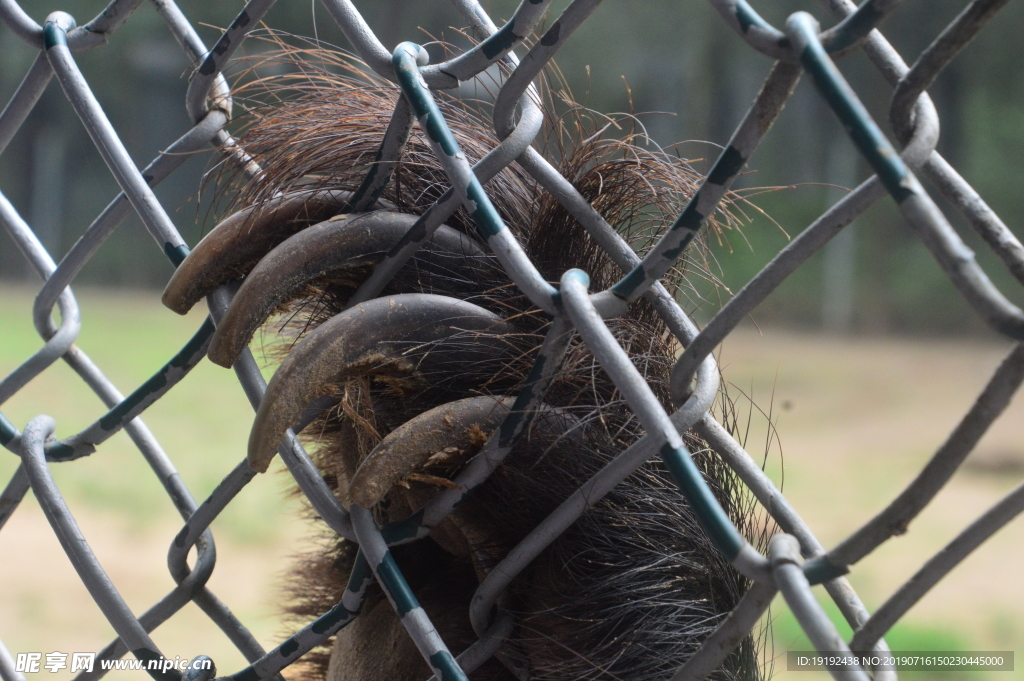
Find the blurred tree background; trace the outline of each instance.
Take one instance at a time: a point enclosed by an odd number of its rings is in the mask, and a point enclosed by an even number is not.
[[[705,171],[746,110],[771,64],[735,36],[706,1],[606,0],[558,55],[558,63],[577,99],[602,112],[655,112],[641,118],[653,140],[663,146],[683,141],[678,150]],[[885,332],[987,334],[887,198],[793,275],[756,313],[757,321],[859,333]],[[770,220],[751,208],[751,222],[713,247],[724,283],[734,292],[833,201],[870,174],[831,113],[806,78],[751,163],[740,187],[785,187],[752,199]],[[1024,210],[1024,193],[1019,189],[1024,158],[1024,83],[1020,77],[1024,48],[1018,34],[1024,18],[1022,3],[1011,3],[939,78],[930,91],[940,114],[942,133],[938,148],[1016,233]],[[0,187],[58,260],[119,191],[56,83],[52,81],[40,105],[0,159]],[[104,48],[79,55],[80,66],[137,164],[142,167],[190,126],[183,106],[189,64],[148,2]],[[79,283],[121,287],[162,288],[172,269],[137,219],[129,218],[80,275]],[[357,5],[388,48],[400,41],[442,38],[464,47],[467,41],[452,29],[466,23],[444,0],[361,0]],[[216,220],[199,191],[202,175],[215,160],[208,152],[191,159],[156,190],[188,243],[193,245]],[[905,2],[880,27],[910,64],[965,3]],[[316,0],[279,2],[264,19],[269,26],[346,47],[343,36]],[[859,52],[839,64],[884,130],[891,89]],[[10,98],[36,53],[0,26],[0,99]],[[243,3],[179,0],[182,9],[209,45]],[[1024,303],[1020,289],[962,220],[946,212],[998,286],[1018,305]],[[37,22],[58,4],[84,23],[103,8],[104,0],[20,0]],[[759,0],[753,6],[777,26],[795,9],[811,10],[827,27],[835,21],[810,0]],[[6,235],[0,234],[0,278],[9,281],[35,277]],[[499,24],[514,12],[515,0],[482,0]],[[719,303],[711,299],[699,313],[707,317]],[[568,2],[557,0],[552,11],[559,12]]]

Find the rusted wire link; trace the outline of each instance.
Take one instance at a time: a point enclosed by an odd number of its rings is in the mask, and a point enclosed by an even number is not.
[[[28,226],[0,193],[0,223],[45,281],[33,305],[33,321],[44,345],[0,382],[0,405],[62,357],[100,397],[110,411],[85,430],[57,440],[52,420],[39,416],[21,431],[0,413],[0,443],[23,458],[0,497],[0,529],[31,487],[83,581],[119,635],[98,657],[115,660],[130,650],[143,660],[159,654],[147,635],[192,600],[246,656],[249,666],[226,677],[242,681],[267,680],[359,616],[370,581],[378,580],[438,679],[462,679],[499,651],[516,621],[500,604],[508,586],[554,539],[649,458],[659,452],[709,536],[732,564],[755,583],[672,680],[706,678],[749,633],[778,589],[818,650],[848,651],[809,589],[821,581],[855,631],[852,649],[888,650],[881,636],[948,571],[1024,508],[1024,491],[1019,487],[968,527],[871,616],[841,573],[909,523],[946,483],[1024,382],[1024,345],[1011,351],[956,429],[915,479],[884,511],[827,553],[770,479],[709,412],[718,390],[718,371],[711,353],[752,309],[834,235],[889,192],[954,284],[989,325],[1014,338],[1024,338],[1024,315],[995,288],[913,175],[922,172],[985,239],[1017,279],[1024,284],[1024,246],[935,149],[939,119],[925,89],[1007,0],[973,0],[909,68],[875,28],[901,0],[822,0],[841,21],[823,33],[809,15],[796,13],[781,31],[759,17],[745,0],[710,0],[729,26],[753,48],[777,61],[757,98],[705,180],[673,225],[642,259],[605,219],[532,145],[544,121],[534,81],[601,0],[573,0],[520,60],[514,50],[528,42],[550,8],[550,0],[524,0],[500,29],[475,0],[452,0],[480,41],[444,63],[427,64],[425,51],[409,42],[387,50],[350,0],[321,0],[368,67],[403,90],[378,149],[357,192],[310,191],[275,196],[249,226],[245,211],[224,222],[210,237],[226,250],[260,251],[257,222],[299,218],[305,229],[249,274],[235,303],[236,283],[223,283],[232,263],[196,278],[216,254],[205,245],[175,275],[164,302],[183,313],[205,296],[211,317],[167,365],[125,399],[75,344],[81,321],[70,284],[132,208],[175,265],[190,252],[151,190],[191,153],[210,144],[252,180],[263,172],[225,129],[233,104],[222,70],[275,0],[250,0],[209,51],[173,0],[151,1],[194,67],[184,105],[195,125],[141,172],[133,165],[72,56],[102,44],[131,17],[143,0],[115,0],[82,28],[60,11],[38,24],[13,0],[0,0],[0,21],[39,53],[0,116],[0,153],[28,119],[53,74],[122,189],[57,266]],[[492,436],[448,488],[407,519],[378,528],[369,510],[395,480],[373,467],[392,451],[376,450],[353,477],[353,508],[342,507],[296,435],[334,402],[323,393],[358,353],[352,344],[379,349],[404,334],[434,338],[460,330],[438,319],[472,319],[483,339],[504,329],[503,320],[469,303],[420,294],[377,298],[394,276],[430,240],[454,244],[444,221],[462,205],[514,283],[553,319],[526,382],[515,398],[475,398],[451,408],[494,425]],[[394,562],[387,547],[422,539],[489,477],[539,415],[577,427],[542,401],[575,331],[612,379],[647,432],[566,499],[485,576],[471,601],[470,621],[479,638],[456,659],[449,653]],[[659,281],[716,208],[781,111],[805,68],[877,174],[826,211],[774,258],[700,332]],[[209,525],[268,462],[277,452],[316,511],[336,533],[361,545],[342,601],[267,653],[206,586],[217,557]],[[162,483],[185,522],[168,551],[168,568],[177,586],[137,619],[129,610],[87,546],[46,465],[83,457],[124,427]],[[248,453],[198,508],[165,454],[138,416],[200,361],[210,344],[209,357],[233,368],[257,415]],[[345,231],[346,222],[374,224],[373,245],[385,239],[388,252],[347,303],[348,310],[300,341],[268,386],[246,346],[254,330],[295,283],[335,266],[341,251],[321,263],[303,243]],[[576,219],[625,275],[612,289],[588,294],[586,273],[569,270],[557,289],[542,277],[486,197],[485,184],[515,162]],[[604,323],[644,295],[685,347],[669,383],[678,411],[667,415]],[[767,559],[751,548],[709,492],[679,435],[693,427],[731,468],[787,534],[773,537]],[[457,87],[500,61],[509,71],[494,100],[493,125],[499,143],[470,168],[429,91]],[[396,216],[379,204],[417,120],[452,185],[420,217]],[[831,61],[862,48],[895,89],[888,115],[903,153],[898,157]],[[0,679],[24,680],[0,642]],[[280,276],[268,296],[252,297],[247,290]],[[362,214],[316,227],[313,223],[344,211]],[[832,670],[836,678],[867,680],[858,670]],[[318,375],[312,386],[298,384],[292,374]],[[893,681],[895,672],[879,668],[874,681]],[[529,671],[500,657],[520,679]],[[449,249],[465,258],[478,254],[474,248]],[[390,435],[389,446],[406,435],[401,427]],[[381,323],[354,322],[356,312]],[[198,550],[193,568],[186,561],[191,548]],[[78,676],[89,681],[104,675],[98,671]],[[187,681],[210,681],[190,673]]]

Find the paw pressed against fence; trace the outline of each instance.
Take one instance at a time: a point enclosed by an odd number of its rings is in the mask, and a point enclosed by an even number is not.
[[[529,608],[540,580],[525,573],[591,509],[636,473],[678,488],[679,526],[707,540],[703,564],[721,563],[727,605],[707,615],[711,624],[648,668],[635,649],[610,656],[605,674],[624,658],[634,678],[703,679],[716,671],[737,677],[756,671],[737,654],[778,591],[818,651],[887,651],[883,636],[916,601],[978,545],[1024,509],[1024,487],[1018,487],[961,533],[873,614],[867,612],[843,574],[908,524],[943,487],[1024,381],[1024,348],[1015,345],[949,438],[902,493],[849,537],[827,552],[757,464],[709,412],[719,388],[713,351],[753,308],[852,220],[888,195],[975,312],[997,332],[1024,341],[1024,314],[995,287],[916,177],[921,173],[990,245],[1016,279],[1024,284],[1024,248],[937,151],[938,117],[925,89],[1006,1],[974,0],[909,67],[875,28],[899,0],[822,0],[841,21],[824,32],[808,13],[794,13],[781,29],[764,22],[744,0],[711,0],[725,22],[752,48],[775,61],[757,97],[711,170],[642,258],[563,172],[533,147],[545,118],[535,83],[560,48],[601,2],[575,0],[538,36],[551,0],[525,0],[500,30],[474,0],[453,0],[480,41],[471,49],[440,64],[429,64],[425,49],[407,41],[388,52],[349,0],[322,0],[394,108],[379,132],[374,161],[357,164],[347,184],[283,182],[252,141],[228,133],[232,94],[221,72],[274,0],[251,0],[210,50],[172,0],[152,0],[156,10],[195,66],[184,103],[194,125],[142,172],[135,167],[76,64],[76,53],[99,47],[132,16],[142,0],[117,0],[81,28],[60,11],[38,24],[13,0],[0,0],[0,22],[40,53],[0,117],[0,152],[7,146],[54,76],[122,190],[57,265],[13,206],[0,194],[0,223],[44,280],[32,314],[45,345],[0,382],[0,405],[57,360],[65,360],[111,409],[82,432],[56,440],[54,421],[43,415],[19,429],[0,414],[0,442],[22,460],[0,497],[0,528],[31,488],[85,586],[119,636],[96,659],[162,659],[149,633],[193,601],[251,662],[230,676],[243,681],[270,678],[356,621],[376,580],[415,647],[438,679],[462,679],[481,667],[519,678],[575,678],[582,672],[523,633],[529,621],[538,639],[565,636]],[[699,330],[675,300],[673,267],[713,217],[806,71],[875,174],[818,217]],[[357,549],[349,558],[350,576],[339,602],[268,652],[206,585],[215,564],[210,523],[278,453],[318,516]],[[125,398],[74,343],[81,324],[70,283],[123,218],[134,210],[176,270],[163,302],[181,314],[205,298],[211,316],[160,372]],[[48,468],[89,455],[122,428],[130,435],[186,521],[167,557],[177,587],[139,617],[131,612],[85,541]],[[233,370],[257,413],[247,455],[198,506],[139,415],[185,376],[206,355]],[[221,223],[191,252],[151,189],[193,153],[211,144],[248,184],[263,192],[259,201]],[[565,442],[608,455],[563,486],[567,497],[547,507],[533,526],[500,542],[474,525],[472,500],[518,465],[513,449],[537,447],[525,477],[547,457],[553,468],[568,468]],[[435,626],[392,555],[429,536],[447,550],[471,557],[477,582],[468,594],[468,643],[457,659],[445,644],[452,627]],[[345,295],[334,295],[337,315],[310,325],[266,385],[247,347],[257,328],[297,290],[330,274]],[[348,466],[344,490],[322,472],[295,435],[311,423],[330,424],[340,402],[351,417],[366,401],[400,419]],[[459,108],[437,95],[497,65],[506,70],[492,106],[493,139],[464,154]],[[861,49],[894,88],[889,120],[902,152],[888,141],[832,61]],[[572,408],[570,375],[585,354],[602,377],[580,385],[627,415],[618,428],[627,440],[600,440]],[[749,542],[728,483],[735,475],[781,529],[763,552]],[[418,474],[439,489],[426,496],[396,494],[409,508],[376,506],[394,485],[442,452],[454,459],[471,452],[446,478]],[[404,154],[415,146],[447,188],[406,203],[399,188]],[[591,251],[530,231],[533,203],[562,211],[585,230]],[[822,583],[856,633],[845,642],[810,592]],[[685,348],[676,360],[669,347],[646,351],[631,340],[648,320],[652,339],[664,328]],[[371,374],[414,406],[395,407],[388,399],[343,383]],[[154,678],[213,678],[202,663],[185,671],[157,663],[147,670]],[[894,669],[832,669],[838,679],[894,678]],[[430,438],[454,422],[480,435],[464,441],[453,431],[448,449]],[[0,642],[0,675],[6,681],[24,679]],[[475,370],[497,398],[463,395]],[[665,498],[663,488],[634,513],[648,518]],[[532,182],[537,200],[514,206]],[[100,664],[78,678],[98,678],[106,669]],[[425,376],[434,402],[422,398]]]

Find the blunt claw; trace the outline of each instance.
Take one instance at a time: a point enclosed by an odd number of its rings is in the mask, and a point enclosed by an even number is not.
[[[391,211],[377,211],[370,213],[340,215],[295,234],[278,245],[252,269],[245,279],[220,323],[212,340],[208,355],[212,362],[229,368],[272,312],[296,290],[316,279],[341,272],[351,272],[356,283],[393,248],[417,220],[415,216]],[[483,252],[467,237],[447,226],[441,226],[424,247],[423,255],[407,266],[415,265],[418,278],[447,277],[484,257]]]
[[[395,483],[421,466],[436,453],[449,450],[461,456],[480,447],[489,433],[498,427],[513,404],[513,398],[501,398],[482,396],[450,402],[425,412],[407,422],[387,435],[370,453],[359,467],[349,484],[349,494],[352,501],[365,508],[372,508],[389,492]]]
[[[476,362],[492,361],[501,355],[506,346],[503,337],[510,329],[497,315],[468,302],[431,294],[401,294],[376,299],[359,304],[327,321],[294,346],[270,381],[257,413],[249,438],[248,461],[254,470],[265,472],[287,430],[298,422],[305,406],[314,399],[330,394],[338,383],[347,377],[374,375],[405,381],[426,381],[426,376],[451,374]]]
[[[347,206],[352,194],[346,191],[328,190],[290,193],[255,206],[236,212],[221,222],[205,236],[174,272],[162,295],[162,304],[183,316],[201,299],[212,292],[222,283],[241,277],[270,250],[288,236],[308,226],[322,221],[338,213]]]

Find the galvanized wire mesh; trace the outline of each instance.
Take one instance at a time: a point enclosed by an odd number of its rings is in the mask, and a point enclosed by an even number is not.
[[[1024,509],[1024,486],[1016,488],[941,550],[872,615],[865,609],[843,574],[908,524],[945,485],[1024,380],[1024,346],[1016,345],[946,441],[898,498],[849,537],[827,552],[763,471],[708,411],[718,390],[718,372],[711,351],[785,278],[872,204],[889,195],[956,287],[985,322],[1014,341],[1024,339],[1024,314],[996,289],[916,177],[921,173],[989,244],[1017,280],[1024,283],[1024,247],[937,151],[938,115],[924,90],[1007,0],[974,0],[909,67],[875,28],[899,0],[822,0],[841,21],[824,32],[809,14],[796,13],[779,29],[762,20],[744,0],[711,0],[721,17],[749,46],[776,61],[758,96],[707,177],[674,224],[642,259],[532,146],[541,119],[531,88],[552,57],[600,2],[573,0],[542,35],[534,35],[551,0],[525,0],[500,30],[474,0],[453,0],[481,41],[476,47],[442,64],[427,64],[423,49],[409,42],[387,51],[349,0],[322,0],[368,68],[403,88],[377,164],[350,204],[369,206],[389,179],[388,169],[415,123],[425,130],[452,186],[360,288],[351,304],[371,300],[449,214],[464,205],[483,238],[523,293],[554,318],[533,372],[501,427],[458,479],[459,488],[444,492],[408,521],[380,529],[366,508],[342,508],[286,423],[258,428],[249,454],[199,506],[139,416],[199,363],[233,294],[226,285],[209,294],[210,319],[160,372],[125,398],[74,343],[81,323],[70,283],[128,213],[135,211],[173,265],[183,262],[189,249],[151,189],[195,151],[210,145],[253,178],[262,172],[227,133],[231,96],[221,71],[274,0],[251,0],[210,50],[172,0],[152,0],[158,13],[194,66],[185,104],[194,125],[141,172],[133,163],[76,65],[76,53],[102,46],[132,15],[143,0],[115,0],[97,17],[79,28],[61,11],[37,25],[14,0],[0,0],[0,21],[39,54],[0,117],[0,152],[9,144],[54,76],[122,190],[58,264],[11,204],[0,194],[0,223],[45,281],[35,300],[33,321],[45,345],[0,382],[0,405],[58,360],[67,362],[111,410],[80,433],[56,440],[52,418],[41,416],[19,429],[0,414],[0,442],[22,461],[0,498],[0,528],[31,488],[80,577],[118,636],[98,657],[160,658],[149,633],[194,601],[251,662],[231,677],[252,680],[272,677],[357,616],[366,584],[376,577],[438,678],[459,679],[494,654],[512,627],[511,615],[491,608],[516,575],[589,506],[650,457],[661,456],[717,549],[754,585],[673,679],[704,679],[757,623],[778,590],[818,651],[887,651],[882,636],[911,606],[983,541]],[[573,331],[581,337],[635,411],[647,434],[569,498],[485,578],[473,601],[471,619],[480,639],[456,660],[448,651],[390,559],[388,546],[424,537],[471,489],[482,483],[527,427]],[[773,123],[805,70],[876,174],[820,215],[699,330],[658,282],[706,222]],[[358,542],[361,555],[342,603],[268,652],[205,584],[214,568],[211,522],[277,451],[319,515],[340,535]],[[169,567],[178,586],[140,616],[130,610],[85,541],[49,470],[52,464],[84,458],[120,429],[126,430],[186,521],[170,548]],[[610,289],[589,293],[586,273],[571,269],[554,289],[538,272],[489,202],[483,183],[516,162],[575,217],[621,269],[624,277]],[[645,295],[686,348],[672,373],[676,412],[668,415],[604,323]],[[500,144],[471,168],[430,93],[471,79],[501,59],[511,72],[497,94],[493,119]],[[746,542],[710,493],[679,434],[693,427],[732,468],[781,528],[765,557]],[[902,152],[895,151],[834,65],[833,59],[861,49],[894,89],[889,119]],[[242,388],[256,409],[267,387],[247,349],[233,365]],[[844,642],[809,590],[822,582],[856,634]],[[893,669],[833,669],[836,678],[893,678]],[[0,643],[0,676],[6,681],[25,680]],[[156,669],[150,675],[178,679],[181,671]],[[200,679],[212,672],[195,668],[184,675]],[[194,568],[185,561],[191,548],[198,549]],[[55,305],[60,313],[60,327],[50,319]],[[99,678],[99,668],[78,678]]]

